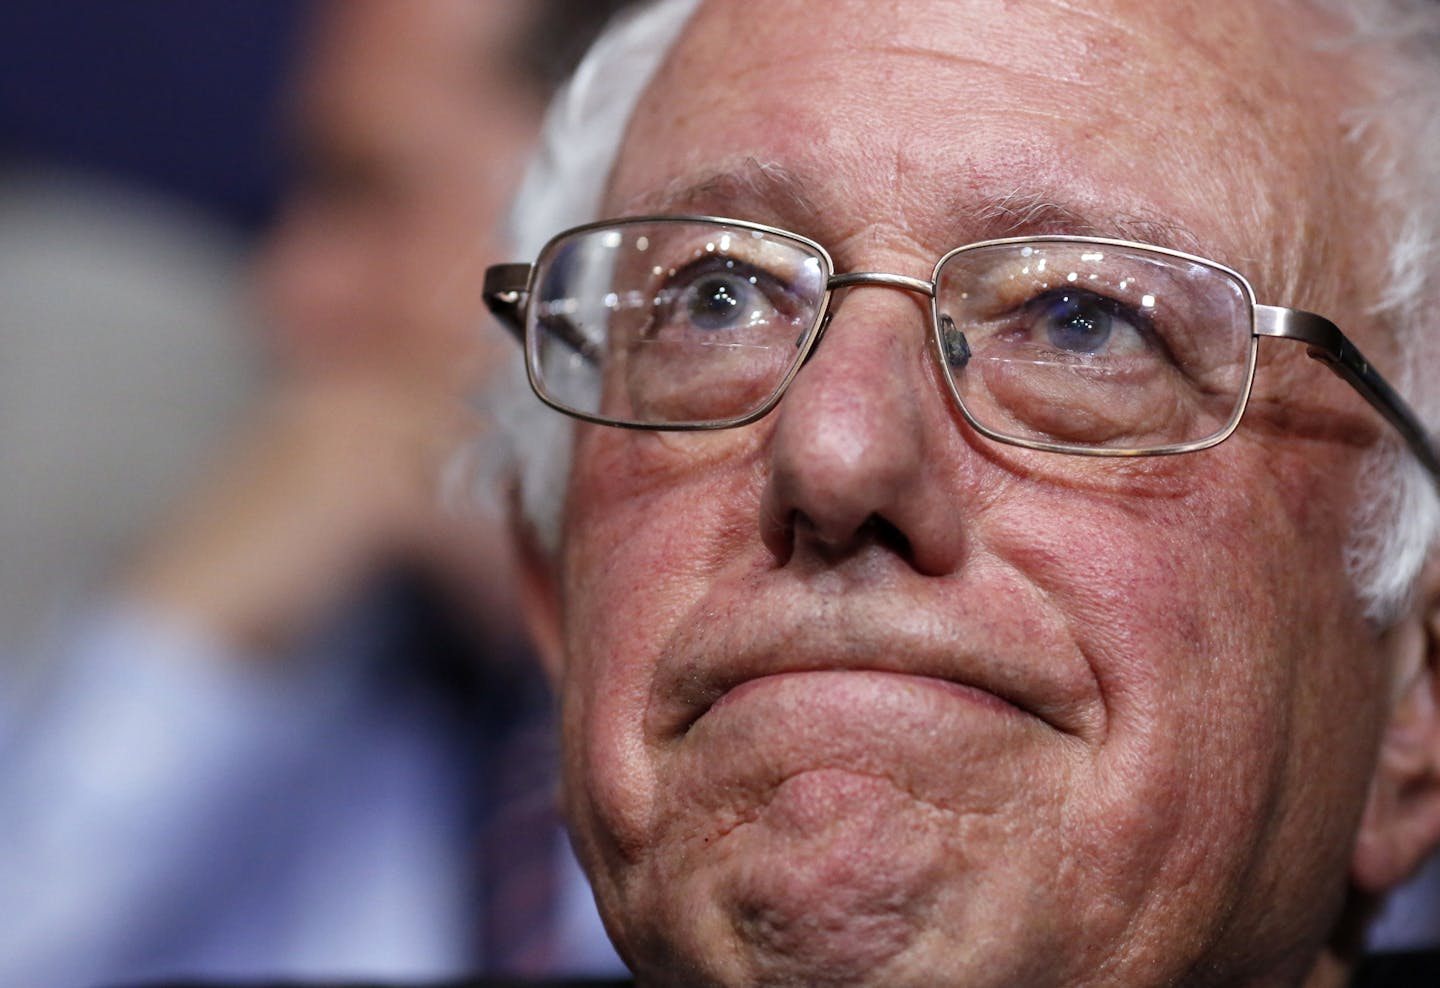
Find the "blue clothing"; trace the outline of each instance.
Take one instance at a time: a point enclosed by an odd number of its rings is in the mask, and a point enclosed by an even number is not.
[[[213,643],[133,609],[118,608],[95,620],[71,646],[36,703],[0,716],[0,908],[8,918],[0,932],[0,983],[46,988],[173,977],[435,980],[491,969],[478,951],[485,896],[476,886],[485,806],[470,730],[473,709],[457,706],[449,691],[403,675],[375,644],[388,638],[379,616],[329,637],[303,663],[280,666],[226,653]],[[546,962],[548,974],[623,972],[603,935],[583,881],[558,828],[549,836],[549,866],[571,929]]]

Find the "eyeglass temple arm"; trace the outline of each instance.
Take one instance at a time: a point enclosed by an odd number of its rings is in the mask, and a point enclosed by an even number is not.
[[[524,334],[524,307],[532,265],[524,263],[494,264],[486,269],[483,286],[483,298],[488,309],[510,332],[523,342]]]
[[[1425,427],[1411,409],[1341,330],[1327,319],[1310,312],[1282,307],[1256,304],[1256,335],[1300,341],[1308,345],[1309,356],[1322,362],[1348,383],[1395,427],[1435,480],[1440,484],[1440,457]]]
[[[483,298],[488,309],[523,346],[525,340],[525,308],[528,298],[528,287],[533,265],[522,263],[491,265],[486,271],[483,288]],[[574,322],[559,314],[542,317],[547,329],[589,363],[598,363],[598,349],[595,343],[583,334]]]

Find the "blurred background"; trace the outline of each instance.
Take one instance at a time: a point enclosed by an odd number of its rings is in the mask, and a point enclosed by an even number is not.
[[[143,2],[119,5],[92,0],[63,4],[18,0],[0,7],[0,285],[4,290],[0,321],[6,353],[0,438],[5,459],[0,634],[7,640],[34,634],[66,579],[64,555],[112,552],[115,533],[99,533],[90,522],[117,498],[143,514],[142,474],[164,472],[152,483],[158,492],[194,468],[195,445],[169,452],[173,440],[124,451],[102,434],[121,425],[87,414],[103,407],[119,416],[139,405],[181,405],[220,429],[253,385],[262,349],[243,264],[275,214],[288,175],[287,100],[310,8],[293,0],[260,0],[248,4]],[[60,503],[36,504],[40,472],[73,469],[43,492]],[[100,327],[104,314],[143,324]],[[176,360],[176,374],[154,366],[163,354]],[[61,443],[89,442],[84,450],[48,448]],[[165,335],[151,344],[144,333]]]
[[[436,979],[471,973],[606,975],[620,972],[558,823],[550,697],[521,636],[497,506],[475,479],[498,455],[480,408],[494,368],[516,351],[484,313],[479,289],[485,264],[511,258],[496,230],[552,89],[622,0],[9,0],[0,7],[0,915],[0,984],[48,988],[178,977]],[[1390,946],[1440,940],[1440,880],[1429,879],[1392,908],[1379,937]]]
[[[11,163],[27,161],[89,170],[194,204],[240,236],[255,237],[274,213],[283,185],[287,153],[284,146],[284,95],[298,56],[309,6],[296,0],[249,0],[242,5],[213,2],[142,2],[121,4],[82,0],[57,5],[36,0],[13,0],[0,9],[0,143]]]
[[[491,373],[516,351],[484,313],[480,290],[485,264],[511,259],[496,231],[550,93],[620,0],[127,0],[11,0],[0,7],[0,913],[0,983],[42,988],[181,977],[437,979],[475,972],[602,975],[620,971],[557,820],[551,701],[519,629],[505,537],[482,479],[499,455],[482,411]]]

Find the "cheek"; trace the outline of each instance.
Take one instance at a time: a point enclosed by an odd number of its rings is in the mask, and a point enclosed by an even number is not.
[[[1026,512],[1024,525],[997,518],[990,546],[1035,585],[1058,614],[1094,676],[1106,718],[1103,738],[1070,783],[1059,830],[1067,847],[1059,883],[1084,884],[1098,874],[1110,875],[1111,889],[1127,902],[1143,901],[1153,887],[1175,888],[1223,843],[1242,840],[1252,813],[1219,813],[1221,798],[1201,775],[1209,759],[1221,757],[1241,775],[1272,775],[1272,767],[1252,765],[1250,746],[1257,728],[1268,735],[1258,748],[1267,762],[1279,746],[1272,732],[1283,729],[1229,703],[1232,684],[1249,705],[1273,690],[1230,679],[1232,666],[1259,668],[1231,646],[1232,597],[1245,581],[1215,558],[1218,548],[1206,533],[1224,528],[1184,498],[1136,504],[1096,502],[1085,512],[1064,509],[1057,496],[1055,509]],[[1235,581],[1222,586],[1209,575],[1224,572]],[[1264,803],[1258,793],[1246,802]]]
[[[760,544],[756,533],[760,480],[753,453],[759,442],[752,430],[678,437],[600,429],[580,430],[571,489],[586,492],[571,501],[565,538],[562,606],[566,637],[565,716],[571,774],[586,787],[589,806],[621,847],[645,838],[655,794],[654,770],[644,728],[655,677],[680,629],[697,619],[705,593],[720,572],[763,564],[751,552]]]
[[[1267,851],[1289,843],[1319,857],[1344,845],[1343,823],[1295,837],[1293,809],[1327,772],[1315,753],[1334,749],[1312,737],[1314,725],[1344,723],[1335,705],[1357,689],[1351,665],[1359,630],[1345,580],[1335,520],[1314,504],[1292,499],[1288,484],[1259,482],[1257,472],[1241,475],[1245,457],[1199,457],[1183,493],[1161,499],[1094,499],[1085,512],[1066,511],[1058,494],[1053,507],[995,521],[989,545],[1044,592],[1087,658],[1103,697],[1107,731],[1085,778],[1072,788],[1066,809],[1067,870],[1119,874],[1143,898],[1151,888],[1207,887],[1218,896],[1238,897],[1245,885],[1275,880],[1255,863],[1285,858]],[[1126,869],[1115,868],[1115,852],[1124,848]],[[1136,861],[1152,863],[1150,871],[1133,868]]]
[[[1350,604],[1336,519],[1284,485],[1260,479],[1236,459],[1196,454],[1157,496],[1098,492],[1077,511],[1075,498],[1060,490],[1037,492],[1023,513],[998,514],[987,535],[989,546],[1045,594],[1087,656],[1116,728],[1131,720],[1162,719],[1161,713],[1182,704],[1203,715],[1213,702],[1220,717],[1248,690],[1260,690],[1263,698],[1294,684],[1299,669],[1288,658],[1316,643]]]
[[[587,427],[578,430],[570,490],[585,492],[570,499],[566,514],[566,587],[576,608],[595,607],[594,619],[606,620],[617,597],[683,595],[758,541],[757,512],[764,476],[760,459],[769,425],[761,423],[746,428],[712,433],[670,434]]]

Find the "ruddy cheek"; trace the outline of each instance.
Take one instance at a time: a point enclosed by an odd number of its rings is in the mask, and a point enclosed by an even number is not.
[[[633,861],[653,852],[652,820],[662,799],[655,782],[657,763],[661,756],[644,731],[654,686],[677,627],[690,620],[710,581],[715,545],[725,541],[724,497],[692,499],[690,486],[634,491],[626,474],[597,469],[598,461],[583,467],[584,505],[577,503],[566,549],[565,619],[567,626],[566,714],[572,763],[579,764],[587,809],[599,840],[623,861]]]

